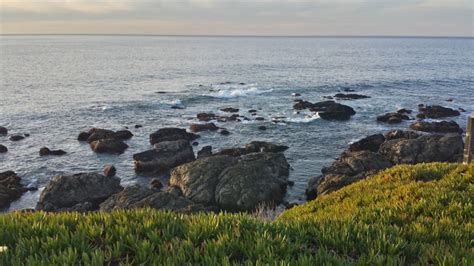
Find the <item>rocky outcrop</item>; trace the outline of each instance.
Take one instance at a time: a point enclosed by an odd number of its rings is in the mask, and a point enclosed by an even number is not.
[[[363,99],[370,98],[370,96],[363,95],[357,94],[350,94],[338,93],[333,97],[339,100],[350,100]]]
[[[99,204],[101,203],[112,195],[119,192],[123,189],[120,185],[120,179],[116,177],[108,177],[95,173],[82,173],[68,176],[57,176],[51,179],[41,194],[40,199],[36,207],[38,210],[51,211],[87,211],[96,210],[99,208]]]
[[[421,121],[420,122],[416,122],[410,125],[410,128],[414,130],[425,132],[442,133],[462,133],[463,131],[458,124],[454,121],[429,122],[425,122]]]
[[[329,167],[322,169],[322,175],[311,178],[308,183],[308,187],[306,193],[308,199],[313,199],[317,196],[337,190],[352,183],[374,174],[383,169],[390,167],[395,164],[411,164],[433,162],[455,162],[461,160],[463,152],[463,144],[461,135],[452,133],[444,135],[420,135],[414,132],[409,131],[393,130],[383,135],[373,135],[363,139],[351,145],[347,151]]]
[[[1,144],[0,145],[0,153],[7,153],[8,152],[8,148],[5,146]]]
[[[154,149],[139,153],[133,155],[136,172],[149,172],[158,173],[167,171],[176,166],[193,161],[195,158],[193,150],[188,140],[184,139],[173,141],[165,141],[154,144]]]
[[[58,156],[64,155],[67,153],[63,150],[50,150],[49,148],[45,147],[44,147],[40,149],[39,154],[41,156],[47,156],[51,155]]]
[[[323,119],[328,120],[348,120],[352,116],[356,114],[353,108],[349,106],[340,104],[333,101],[325,101],[321,102],[313,103],[307,101],[299,100],[295,100],[294,110],[295,109],[297,110],[308,109],[313,112],[318,112],[319,116]]]
[[[15,201],[15,200],[19,199],[24,192],[29,190],[21,184],[21,179],[15,172],[11,171],[8,171],[0,173],[0,208],[4,208],[9,206],[11,202]]]
[[[85,132],[81,132],[78,137],[79,142],[80,141],[86,141],[89,143],[91,143],[98,140],[108,139],[112,139],[120,141],[127,140],[134,136],[133,135],[130,131],[126,130],[114,131],[105,129],[97,128],[91,128],[89,131]]]
[[[460,111],[438,105],[427,106],[421,105],[420,104],[419,111],[420,118],[424,118],[423,117],[435,119],[447,117],[458,116],[460,115]]]
[[[118,154],[122,154],[128,147],[128,145],[123,142],[124,141],[110,138],[112,139],[102,139],[94,141],[90,143],[90,146],[93,151],[97,153]]]
[[[396,112],[392,112],[394,113],[387,113],[383,115],[377,117],[377,121],[380,122],[385,122],[391,124],[395,124],[400,123],[404,120],[410,120],[409,116],[404,113]]]
[[[8,129],[6,127],[0,126],[0,136],[6,136],[8,133]]]
[[[331,192],[353,183],[379,171],[391,167],[393,164],[381,155],[377,153],[369,151],[358,151],[356,152],[349,152],[345,153],[329,167],[322,170],[323,175],[310,179],[306,193],[308,200],[313,199],[317,196]]]
[[[175,128],[162,128],[151,134],[150,135],[150,143],[153,145],[157,143],[168,141],[186,140],[188,142],[196,139],[200,136],[192,133],[188,133],[185,129]]]
[[[190,129],[193,132],[210,131],[216,131],[220,128],[213,123],[207,123],[203,124],[191,124]]]
[[[195,202],[208,206],[216,205],[218,208],[229,211],[249,211],[254,209],[261,204],[279,204],[282,200],[286,191],[286,187],[288,183],[289,167],[285,157],[282,153],[263,152],[258,152],[236,157],[220,155],[199,159],[193,162],[176,167],[171,171],[170,186],[179,187],[185,197]]]
[[[207,208],[201,205],[195,203],[181,196],[172,193],[159,191],[134,185],[136,186],[127,187],[121,192],[115,194],[110,197],[100,205],[100,211],[111,211],[119,209],[128,209],[143,208],[147,207],[162,210],[171,210],[181,212],[191,212],[212,211],[212,208]]]
[[[364,151],[364,150],[368,151],[377,152],[382,144],[385,140],[385,139],[384,135],[380,134],[374,134],[376,135],[371,135],[367,137],[353,143],[349,146],[349,151],[353,152],[358,151]]]
[[[456,162],[462,160],[463,148],[463,143],[462,136],[459,134],[450,133],[445,135],[425,135],[412,139],[404,139],[402,138],[390,140],[381,145],[379,153],[395,164],[410,164],[434,162]]]

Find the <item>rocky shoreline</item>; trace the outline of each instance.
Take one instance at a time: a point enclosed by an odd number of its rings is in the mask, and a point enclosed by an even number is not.
[[[289,208],[295,205],[284,201],[286,189],[294,183],[288,179],[291,168],[284,153],[289,147],[268,142],[254,141],[242,147],[213,150],[212,146],[204,146],[195,154],[194,148],[200,136],[195,133],[217,132],[223,135],[232,134],[224,128],[216,126],[214,122],[238,122],[251,120],[262,121],[255,108],[248,111],[251,118],[237,114],[239,108],[225,107],[220,110],[231,115],[218,115],[208,112],[195,115],[198,122],[190,125],[189,131],[181,128],[162,128],[150,134],[148,139],[153,148],[133,155],[135,173],[148,174],[167,174],[170,180],[166,189],[158,179],[153,179],[148,188],[137,185],[122,187],[115,167],[107,166],[102,173],[81,173],[55,176],[46,184],[35,210],[52,211],[106,211],[146,207],[184,212],[210,211],[247,212],[263,206],[276,206],[282,204]],[[410,125],[410,130],[392,130],[383,134],[370,135],[353,143],[329,166],[322,169],[322,174],[309,179],[305,197],[309,200],[336,190],[397,164],[411,164],[433,162],[457,162],[461,160],[463,149],[462,129],[455,121],[422,121],[426,118],[437,119],[461,115],[460,111],[436,105],[430,106],[420,105],[416,118],[410,117],[413,111],[404,109],[378,116],[375,120],[380,123],[396,124],[406,120],[417,120]],[[116,131],[98,128],[79,133],[77,140],[88,144],[93,152],[115,155],[122,154],[129,146],[126,142],[135,135],[127,129]],[[313,103],[299,98],[293,101],[296,112],[307,109],[325,120],[342,121],[351,119],[357,112],[351,107],[331,100]],[[20,178],[12,170],[0,174],[0,208],[4,208],[27,191],[36,189],[23,186]],[[340,93],[326,98],[346,101],[370,98],[364,95]],[[39,151],[39,156],[67,156],[67,151],[42,147]],[[10,141],[20,141],[30,134],[15,134],[9,136]],[[0,126],[0,136],[8,137],[8,129]],[[0,153],[8,153],[8,147],[0,144]],[[284,121],[285,117],[271,119],[276,123]],[[296,92],[293,97],[301,97]],[[135,128],[143,127],[137,124]]]

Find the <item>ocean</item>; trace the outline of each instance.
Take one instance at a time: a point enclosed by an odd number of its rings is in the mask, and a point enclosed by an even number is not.
[[[238,108],[240,114],[248,117],[251,121],[215,123],[231,132],[227,137],[215,132],[200,132],[199,146],[194,147],[195,152],[205,145],[212,145],[215,150],[228,147],[241,147],[253,140],[262,140],[286,145],[290,147],[285,153],[292,168],[289,179],[296,184],[287,191],[286,201],[299,203],[305,200],[304,191],[309,178],[320,174],[321,169],[331,163],[352,142],[365,136],[398,128],[407,129],[411,121],[396,125],[376,123],[376,116],[403,108],[416,111],[418,104],[438,104],[448,107],[465,109],[461,116],[452,118],[465,129],[467,116],[474,113],[474,38],[334,38],[246,37],[105,36],[0,36],[0,125],[8,128],[10,133],[27,133],[31,136],[17,143],[0,136],[0,143],[8,147],[9,152],[0,156],[0,172],[14,170],[27,185],[38,187],[38,191],[28,192],[5,211],[34,207],[44,186],[55,175],[102,170],[105,164],[114,164],[124,186],[136,183],[146,185],[153,177],[160,178],[166,185],[168,176],[137,176],[133,169],[132,154],[152,148],[148,142],[149,134],[163,127],[177,127],[188,128],[191,123],[197,123],[196,114],[200,112],[222,113],[220,109],[226,107]],[[326,97],[345,91],[366,95],[372,98],[339,102],[355,108],[357,114],[348,121],[326,121],[307,111],[295,113],[292,93],[301,93],[298,98],[313,102],[323,101]],[[135,136],[126,143],[130,146],[122,155],[101,155],[93,153],[88,145],[77,141],[78,134],[92,127],[97,127],[117,130],[129,127]],[[65,150],[69,154],[59,157],[40,157],[38,153],[42,146]],[[258,116],[266,120],[257,122],[248,109],[257,109]],[[278,123],[271,122],[274,117],[286,117]],[[257,130],[262,125],[267,127],[266,131]],[[134,129],[135,124],[141,124],[142,128]]]

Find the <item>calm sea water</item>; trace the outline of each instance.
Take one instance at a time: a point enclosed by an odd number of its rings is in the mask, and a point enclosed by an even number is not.
[[[408,122],[395,126],[375,123],[375,116],[402,108],[416,109],[418,103],[437,104],[455,108],[463,107],[468,111],[456,119],[464,128],[467,115],[474,113],[474,39],[362,38],[235,38],[179,37],[91,36],[2,36],[0,53],[0,125],[5,126],[13,133],[30,133],[31,137],[19,142],[10,142],[7,137],[0,137],[0,143],[9,147],[9,153],[0,156],[0,171],[14,170],[22,177],[25,183],[42,188],[53,175],[89,171],[101,171],[105,164],[115,164],[123,184],[147,183],[151,177],[134,175],[131,155],[151,148],[148,142],[149,134],[162,127],[189,127],[198,112],[209,111],[217,113],[222,106],[240,108],[240,113],[250,117],[246,110],[255,109],[267,121],[240,123],[219,123],[233,134],[223,137],[217,133],[202,133],[196,152],[204,145],[211,145],[216,148],[242,146],[253,140],[271,141],[291,146],[286,154],[293,169],[289,178],[296,184],[288,190],[287,201],[294,202],[304,201],[304,191],[308,178],[319,174],[322,167],[331,163],[347,146],[350,142],[362,137],[394,128],[408,128]],[[301,93],[303,99],[316,102],[349,88],[373,98],[343,102],[355,108],[357,114],[348,122],[328,122],[308,113],[294,114],[292,93]],[[99,127],[119,130],[129,126],[135,135],[128,143],[130,148],[121,156],[93,154],[88,145],[76,141],[78,133],[91,127]],[[40,192],[29,192],[11,205],[10,210],[34,207]],[[41,146],[67,150],[68,156],[40,158],[38,152]],[[276,116],[287,116],[287,123],[273,124],[269,120]],[[262,132],[256,128],[264,124],[269,130]],[[134,124],[142,124],[144,128],[134,129]],[[175,104],[185,109],[170,109]],[[167,176],[161,176],[162,181],[167,183]]]

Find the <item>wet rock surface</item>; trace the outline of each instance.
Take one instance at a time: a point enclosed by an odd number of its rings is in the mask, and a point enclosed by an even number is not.
[[[6,136],[8,133],[8,129],[6,127],[0,126],[0,136]]]
[[[7,153],[8,152],[8,148],[5,146],[1,144],[0,145],[0,153]]]
[[[335,95],[334,94],[334,98],[341,100],[349,100],[366,99],[371,97],[369,96],[364,95],[349,93],[350,94],[339,93]]]
[[[197,135],[192,133],[188,133],[185,129],[175,128],[162,128],[151,134],[150,135],[150,144],[154,144],[167,141],[174,141],[181,140],[192,141],[200,137]]]
[[[404,120],[410,120],[410,117],[403,112],[402,113],[398,112],[395,112],[391,113],[387,113],[383,115],[377,117],[377,121],[379,122],[383,122],[391,124],[395,124],[400,123]]]
[[[435,119],[447,117],[458,116],[460,115],[460,112],[451,108],[445,107],[439,105],[435,105],[429,106],[420,105],[419,110],[419,115],[420,113],[423,117]]]
[[[459,125],[454,121],[428,122],[419,121],[414,123],[410,125],[410,128],[417,131],[427,132],[444,133],[462,133],[463,131]]]
[[[67,154],[68,153],[63,150],[51,150],[49,149],[50,148],[44,147],[40,149],[39,154],[41,156],[59,156]]]
[[[123,141],[115,139],[99,139],[101,140],[97,140],[90,143],[90,146],[93,151],[97,153],[118,154],[122,154],[128,147],[128,145],[123,142]]]

